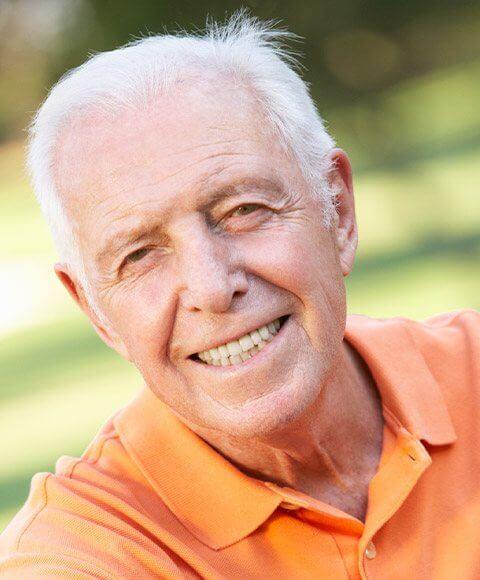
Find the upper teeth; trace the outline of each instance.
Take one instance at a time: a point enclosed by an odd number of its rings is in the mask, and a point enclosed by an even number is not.
[[[239,364],[248,359],[264,347],[266,343],[272,339],[281,326],[279,317],[272,322],[253,331],[243,336],[238,339],[217,347],[198,353],[198,357],[207,364],[218,366],[227,366],[231,364]]]

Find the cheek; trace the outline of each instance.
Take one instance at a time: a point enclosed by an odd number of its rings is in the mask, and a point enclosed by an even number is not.
[[[173,326],[175,309],[175,300],[168,288],[168,280],[157,271],[154,270],[128,287],[123,288],[117,292],[110,305],[110,318],[122,339],[125,343],[134,362],[146,361],[153,356],[156,360],[165,350]]]
[[[314,300],[322,290],[330,294],[336,292],[342,280],[341,271],[330,236],[316,228],[303,231],[284,231],[278,230],[263,240],[256,240],[244,248],[245,266],[253,273],[294,294],[304,303]]]
[[[258,276],[294,295],[302,305],[296,315],[314,347],[320,349],[324,348],[326,340],[336,343],[343,338],[346,308],[344,281],[333,243],[328,233],[312,231],[306,233],[296,234],[277,232],[273,238],[274,242],[266,241],[264,249],[257,242],[256,249],[252,247],[248,253],[249,258],[245,263],[248,269]]]

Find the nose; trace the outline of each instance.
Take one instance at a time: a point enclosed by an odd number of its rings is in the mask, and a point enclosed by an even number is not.
[[[248,287],[248,282],[245,272],[236,264],[233,250],[229,241],[219,235],[209,231],[207,227],[199,226],[194,232],[190,231],[188,238],[183,240],[177,254],[177,273],[181,282],[180,299],[183,307],[190,311],[201,311],[213,313],[221,313],[229,310],[235,296],[245,293]]]

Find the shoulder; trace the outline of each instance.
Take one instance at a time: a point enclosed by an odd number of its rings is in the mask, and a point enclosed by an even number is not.
[[[405,318],[401,319],[420,330],[438,329],[441,335],[443,329],[458,329],[462,332],[466,332],[472,334],[480,335],[480,311],[465,308],[443,313],[440,313],[420,321],[415,321]]]
[[[369,345],[372,352],[371,357],[374,363],[380,358],[393,368],[400,377],[408,365],[419,372],[417,380],[425,380],[428,384],[433,379],[440,389],[450,411],[462,422],[468,414],[473,422],[478,420],[480,405],[480,313],[472,309],[460,309],[451,312],[441,313],[419,321],[404,317],[378,318],[354,314],[349,315],[347,322],[350,337],[362,346]]]
[[[0,577],[5,578],[63,577],[109,579],[135,576],[150,577],[152,561],[155,567],[168,577],[178,576],[179,569],[158,540],[145,531],[149,527],[148,514],[136,493],[145,483],[131,461],[110,421],[94,439],[81,458],[63,457],[57,461],[55,473],[37,473],[32,479],[28,499],[0,536]]]
[[[99,578],[105,580],[116,577],[104,565],[103,558],[93,557],[85,542],[89,534],[95,533],[94,526],[86,520],[86,511],[79,510],[77,498],[70,492],[60,476],[49,473],[37,473],[32,477],[29,495],[25,503],[6,528],[0,537],[0,577],[5,578],[33,578],[37,577],[48,578],[60,575],[77,578]]]
[[[440,388],[458,433],[464,432],[471,439],[478,430],[478,424],[480,404],[480,312],[472,309],[463,309],[439,314],[420,321],[406,319],[399,319],[398,323],[404,327],[414,347],[421,355],[429,372]]]
[[[480,352],[480,312],[472,309],[462,309],[440,314],[418,321],[406,319],[400,319],[426,360],[432,368],[444,368],[448,363],[455,362],[455,371],[471,372],[472,367],[478,364]]]
[[[419,351],[434,366],[437,362],[441,366],[444,361],[455,357],[458,365],[463,364],[467,366],[476,362],[480,353],[480,312],[472,309],[461,309],[450,312],[441,313],[419,321],[404,317],[380,318],[375,318],[363,315],[351,314],[347,317],[347,328],[351,337],[362,337],[366,340],[378,344],[390,344],[392,351],[399,347],[411,351]]]

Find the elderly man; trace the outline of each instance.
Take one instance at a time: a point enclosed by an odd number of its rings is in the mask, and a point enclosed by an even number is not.
[[[346,313],[344,278],[352,270],[357,242],[351,171],[347,155],[333,145],[288,53],[279,44],[285,34],[240,13],[223,26],[212,25],[203,36],[156,36],[93,58],[58,82],[34,120],[28,161],[39,201],[50,223],[61,258],[54,271],[105,342],[140,369],[146,388],[106,423],[81,458],[61,457],[54,473],[35,474],[28,500],[2,535],[0,569],[4,578],[379,578],[480,578],[480,420],[480,314],[462,309],[419,323],[402,318],[379,320]]]

